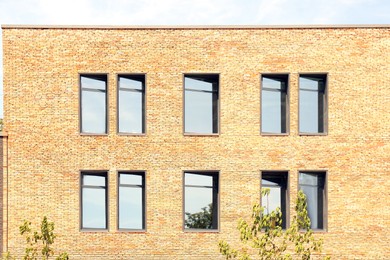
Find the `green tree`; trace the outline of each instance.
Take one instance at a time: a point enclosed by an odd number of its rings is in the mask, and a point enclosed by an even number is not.
[[[54,250],[52,246],[56,237],[54,233],[54,223],[48,221],[46,215],[42,221],[41,225],[40,232],[36,231],[32,231],[31,226],[31,222],[27,221],[24,221],[24,224],[19,227],[20,234],[24,236],[26,241],[26,246],[25,253],[23,259],[26,260],[36,260],[39,258],[46,260],[50,259],[54,254]],[[58,260],[68,260],[69,258],[68,254],[65,252],[59,255],[54,259]],[[8,251],[3,258],[8,260],[9,259],[15,259]]]
[[[310,218],[308,217],[306,195],[300,190],[298,194],[295,207],[296,213],[288,230],[282,230],[282,214],[279,207],[275,211],[269,212],[265,212],[265,207],[262,207],[258,204],[254,204],[250,223],[240,218],[238,225],[238,229],[240,233],[240,240],[243,246],[241,250],[234,249],[225,241],[219,241],[219,247],[221,254],[228,259],[237,258],[242,260],[257,259],[301,259],[306,260],[310,259],[313,252],[320,253],[322,248],[323,239],[316,240],[310,227]],[[269,196],[270,189],[262,189],[262,196]],[[324,259],[330,259],[328,256]]]
[[[212,204],[209,204],[208,207],[203,207],[201,212],[194,213],[192,214],[188,212],[184,212],[187,217],[185,221],[185,227],[189,228],[208,229],[212,228],[212,215],[213,217],[212,210]]]

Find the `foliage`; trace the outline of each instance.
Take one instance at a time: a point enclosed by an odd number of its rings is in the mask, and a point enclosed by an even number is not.
[[[250,222],[241,219],[238,224],[238,229],[240,233],[240,238],[243,248],[240,250],[233,249],[226,241],[220,241],[219,246],[220,252],[228,259],[238,258],[242,260],[257,259],[301,259],[306,260],[310,259],[313,252],[321,253],[323,239],[316,240],[313,236],[313,232],[310,228],[310,220],[308,216],[306,196],[301,190],[298,194],[295,207],[296,213],[290,226],[287,230],[282,230],[282,213],[279,207],[270,213],[265,212],[265,207],[262,207],[258,204],[254,205]],[[270,189],[262,189],[262,196],[269,196]],[[252,258],[248,251],[252,250],[256,256]]]
[[[46,260],[54,255],[54,250],[52,246],[56,237],[54,233],[54,222],[48,222],[46,215],[42,220],[40,232],[36,231],[32,231],[31,226],[31,222],[27,221],[24,221],[24,224],[19,227],[20,234],[24,236],[27,244],[25,249],[25,253],[23,257],[24,260],[36,260],[39,258]],[[68,254],[65,252],[54,258],[57,260],[68,260],[69,258]],[[3,259],[16,259],[8,252],[4,255]]]
[[[201,212],[190,214],[192,213],[186,212],[185,214],[187,217],[185,221],[185,227],[190,228],[204,229],[208,229],[212,228],[212,213],[213,207],[212,209],[212,204],[209,204],[208,207],[203,207]]]

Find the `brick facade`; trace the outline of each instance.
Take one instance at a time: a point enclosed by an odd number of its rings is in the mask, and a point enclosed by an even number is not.
[[[58,236],[55,246],[57,250],[67,251],[73,259],[222,259],[218,251],[217,240],[224,239],[234,244],[238,242],[237,222],[240,217],[249,217],[252,205],[260,200],[260,170],[289,170],[290,211],[293,212],[300,170],[327,170],[327,231],[316,235],[324,238],[324,252],[336,259],[390,259],[390,203],[390,27],[342,27],[274,28],[270,27],[214,28],[108,28],[3,26],[4,76],[4,129],[8,136],[8,186],[5,193],[3,214],[9,217],[3,222],[4,232],[3,249],[22,254],[24,242],[17,228],[26,219],[38,224],[44,215],[55,222]],[[220,77],[220,130],[217,136],[183,136],[183,73],[218,73]],[[220,182],[219,232],[183,232],[183,170],[219,170]],[[298,134],[298,73],[328,73],[328,131],[326,135],[308,136]],[[141,136],[117,135],[116,77],[117,73],[146,73],[146,134]],[[289,134],[284,136],[260,136],[260,74],[289,72]],[[108,73],[108,134],[97,136],[79,134],[79,73]],[[146,232],[118,232],[117,227],[117,170],[146,170]],[[80,232],[80,170],[108,170],[109,230],[101,232]]]

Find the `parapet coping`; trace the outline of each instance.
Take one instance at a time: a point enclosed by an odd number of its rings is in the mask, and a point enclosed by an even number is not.
[[[346,28],[350,29],[355,28],[365,28],[369,29],[378,28],[390,28],[390,24],[351,24],[329,25],[122,25],[54,25],[17,25],[19,24],[11,25],[6,24],[1,26],[2,29],[86,29],[109,30],[127,30],[125,29],[134,30],[159,29],[162,30],[179,30],[177,29],[183,30],[198,29],[202,30],[215,29],[233,29],[237,30],[242,29],[342,29]]]

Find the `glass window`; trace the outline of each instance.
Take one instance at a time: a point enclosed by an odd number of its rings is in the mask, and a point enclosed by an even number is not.
[[[299,177],[299,187],[305,194],[307,198],[307,204],[308,214],[311,221],[311,229],[324,229],[324,211],[326,203],[325,198],[325,182],[326,172],[300,172]]]
[[[118,133],[145,133],[145,75],[119,75],[118,78]]]
[[[81,181],[81,216],[82,214],[81,227],[83,229],[107,229],[107,174],[106,172],[94,173],[82,172],[81,175],[82,180]]]
[[[261,94],[261,129],[262,133],[274,133],[278,134],[287,133],[287,102],[288,75],[262,75]]]
[[[184,177],[185,190],[184,193],[185,205],[184,211],[185,215],[184,224],[185,229],[218,229],[218,173],[214,172],[201,173],[191,172],[185,172]]]
[[[267,172],[262,172],[262,176],[261,183],[262,188],[266,188],[270,189],[270,195],[262,197],[262,206],[266,208],[264,213],[268,214],[275,210],[279,207],[282,213],[282,228],[286,229],[287,223],[287,199],[288,177],[288,172],[271,172],[265,171]]]
[[[80,75],[81,93],[80,112],[81,110],[81,133],[87,133],[102,134],[107,133],[107,75]]]
[[[120,172],[118,175],[119,190],[118,199],[118,216],[119,214],[118,227],[120,229],[130,229],[141,230],[145,229],[145,174],[142,172],[133,173],[124,172]]]
[[[325,133],[326,123],[326,75],[300,75],[299,84],[299,129],[300,133]]]
[[[219,76],[214,74],[210,74],[206,75],[185,75],[185,103],[185,117],[184,121],[185,129],[185,133],[196,133],[203,134],[218,133],[218,120]]]

